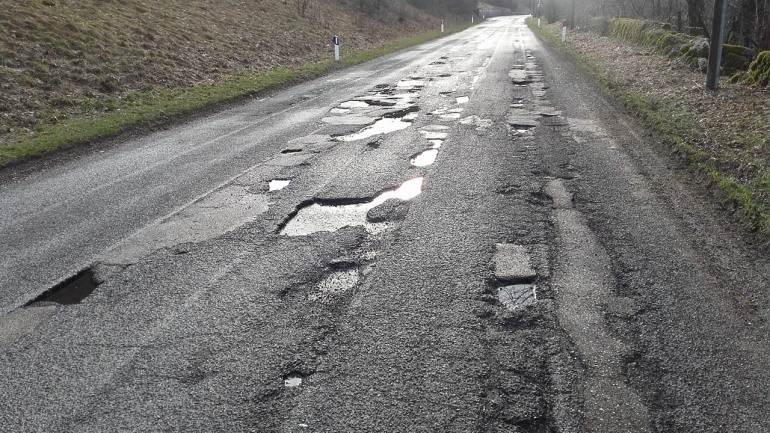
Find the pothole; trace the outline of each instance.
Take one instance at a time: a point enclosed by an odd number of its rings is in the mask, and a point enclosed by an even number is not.
[[[411,114],[415,113],[419,111],[419,107],[416,105],[411,105],[404,108],[395,110],[387,113],[382,116],[385,118],[407,118]]]
[[[303,379],[307,376],[299,372],[293,372],[286,374],[283,378],[285,388],[293,388],[298,387],[303,383]]]
[[[365,101],[357,100],[350,100],[352,101],[347,101],[340,104],[339,105],[338,107],[343,109],[362,108],[366,108],[370,106],[370,104]]]
[[[366,217],[368,211],[382,204],[390,199],[395,199],[406,201],[413,199],[422,192],[423,177],[418,177],[405,182],[396,189],[384,192],[371,201],[366,203],[343,205],[327,205],[316,203],[311,204],[300,209],[280,231],[280,234],[290,236],[303,236],[322,231],[333,232],[347,226],[363,226],[371,233],[379,233],[388,226],[384,223],[368,223]]]
[[[406,117],[402,118],[383,118],[377,121],[372,125],[365,128],[356,133],[344,136],[335,137],[336,141],[350,142],[365,139],[377,135],[390,133],[408,128],[412,123],[409,121],[405,121]]]
[[[290,154],[303,152],[301,148],[288,148],[281,151],[281,154]]]
[[[411,165],[418,167],[423,167],[428,166],[434,163],[437,157],[438,153],[438,148],[432,148],[415,155],[410,161]]]
[[[492,119],[483,119],[476,115],[472,115],[464,118],[460,120],[460,123],[464,125],[472,126],[476,127],[476,130],[479,131],[492,127],[493,123]]]
[[[425,81],[418,80],[414,79],[405,79],[407,80],[402,80],[397,83],[397,88],[401,88],[420,89],[422,88],[426,85]]]
[[[536,285],[528,284],[521,284],[517,285],[511,285],[498,288],[498,299],[507,309],[514,310],[532,305],[537,301]]]
[[[459,104],[465,104],[465,103],[469,102],[469,97],[467,96],[456,97],[456,102]]]
[[[393,99],[393,97],[386,95],[374,95],[382,97],[375,99],[366,99],[365,101],[368,106],[391,107],[398,105],[398,101]]]
[[[424,138],[428,140],[444,140],[447,138],[448,134],[444,132],[428,130],[421,130],[420,133],[423,137]]]
[[[316,287],[316,292],[310,294],[307,298],[311,301],[316,301],[324,299],[330,296],[345,292],[352,289],[358,284],[360,276],[357,268],[334,272],[328,275],[322,280],[318,284]]]
[[[509,71],[509,76],[515,85],[526,85],[531,83],[535,80],[529,75],[528,71],[521,69],[513,69]]]
[[[79,303],[91,294],[97,288],[99,284],[96,280],[94,271],[90,267],[56,285],[25,305],[30,306],[40,303],[55,303],[63,305],[71,305]]]
[[[274,179],[276,180],[271,180],[269,183],[269,190],[270,192],[277,191],[281,190],[288,186],[291,182],[291,180],[283,179]]]

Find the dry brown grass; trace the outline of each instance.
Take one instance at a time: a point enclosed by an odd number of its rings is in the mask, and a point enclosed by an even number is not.
[[[399,22],[394,14],[383,11],[373,17],[344,10],[344,1],[330,0],[312,2],[304,17],[299,15],[293,0],[0,0],[0,145],[25,140],[38,131],[67,119],[101,115],[131,103],[142,103],[155,91],[193,87],[205,83],[213,83],[237,74],[250,74],[278,67],[290,67],[330,57],[330,35],[339,34],[345,50],[368,49],[390,39],[421,32],[433,26],[430,18],[413,10],[405,22]]]
[[[607,93],[623,102],[661,135],[674,150],[684,155],[703,177],[714,185],[720,200],[733,209],[750,230],[758,232],[764,243],[770,247],[770,100],[768,90],[730,82],[729,78],[723,77],[718,92],[705,89],[705,74],[692,70],[680,59],[657,54],[654,47],[630,44],[621,40],[586,31],[572,32],[568,44],[558,43],[558,23],[536,30],[548,43],[569,56],[605,87]]]

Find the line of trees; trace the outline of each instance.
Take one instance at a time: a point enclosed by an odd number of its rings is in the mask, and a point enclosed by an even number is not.
[[[714,0],[531,0],[530,10],[537,14],[537,4],[542,4],[542,12],[550,22],[570,17],[572,10],[576,11],[576,25],[581,17],[596,16],[634,18],[652,20],[669,23],[680,32],[703,35],[709,37],[713,18]],[[728,15],[726,23],[726,42],[758,49],[770,50],[770,33],[767,26],[770,21],[770,0],[728,0]]]

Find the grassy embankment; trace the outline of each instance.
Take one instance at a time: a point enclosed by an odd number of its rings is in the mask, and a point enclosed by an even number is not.
[[[761,245],[770,246],[770,123],[770,111],[764,91],[722,81],[723,90],[713,92],[691,87],[693,83],[673,76],[666,79],[650,79],[658,87],[653,91],[629,78],[646,74],[653,76],[662,74],[660,70],[643,71],[644,63],[635,70],[624,70],[614,56],[606,54],[602,57],[589,54],[570,41],[561,43],[559,25],[537,26],[536,21],[528,20],[529,27],[547,44],[569,58],[585,73],[596,81],[604,92],[620,102],[652,128],[712,186],[716,197],[736,215],[748,231],[758,233]],[[670,60],[671,67],[664,72],[668,74],[695,74],[674,60]],[[660,55],[660,46],[656,47],[657,38],[648,38],[647,50],[639,56]],[[698,78],[705,86],[705,74]]]
[[[74,0],[34,0],[4,5],[0,19],[0,166],[59,149],[80,145],[173,119],[196,111],[316,77],[468,28],[469,24],[449,25],[445,34],[438,33],[433,18],[413,9],[404,22],[385,11],[374,17],[345,10],[343,4],[335,1],[315,3],[303,17],[284,2],[271,0],[250,4],[234,0],[169,0],[160,3],[144,0],[78,2]],[[343,46],[341,62],[332,61],[328,38],[339,33]]]

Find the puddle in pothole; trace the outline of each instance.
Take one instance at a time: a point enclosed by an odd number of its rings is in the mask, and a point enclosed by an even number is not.
[[[290,180],[280,179],[274,179],[276,180],[271,180],[269,183],[269,190],[270,192],[277,191],[281,190],[288,186],[291,182]]]
[[[411,121],[416,117],[417,113],[411,113],[401,118],[383,118],[377,121],[372,125],[365,128],[356,133],[344,136],[335,137],[335,141],[342,141],[347,142],[365,139],[377,135],[386,134],[405,129],[411,125]]]
[[[431,144],[431,148],[433,149],[437,149],[441,148],[442,144],[443,144],[443,140],[429,140],[429,141]]]
[[[339,115],[348,114],[351,112],[351,109],[336,108],[332,108],[329,112],[331,114]]]
[[[456,98],[456,102],[459,104],[463,104],[469,102],[469,97],[467,96],[461,96],[463,97],[458,97]]]
[[[338,107],[342,109],[362,108],[366,108],[370,106],[367,102],[358,100],[351,100],[353,101],[348,101],[341,103]]]
[[[372,234],[380,233],[387,227],[387,223],[373,223],[367,222],[367,213],[372,209],[391,199],[406,201],[413,199],[422,192],[423,177],[418,177],[405,182],[396,189],[384,192],[370,202],[350,205],[324,205],[316,203],[301,209],[285,226],[279,233],[283,235],[294,236],[302,236],[323,231],[333,232],[347,226],[363,226]]]
[[[293,372],[286,375],[283,377],[285,387],[290,388],[297,387],[301,385],[303,380],[304,375],[300,373]]]
[[[316,286],[317,292],[309,294],[308,299],[312,301],[321,300],[335,294],[338,294],[353,289],[359,281],[359,273],[357,269],[349,269],[346,270],[335,272],[328,275]]]
[[[512,285],[499,288],[498,293],[498,299],[504,306],[510,310],[514,310],[532,305],[537,301],[536,288],[534,285],[528,284],[521,284],[519,285]]]
[[[428,166],[434,163],[437,157],[438,153],[438,148],[432,148],[422,152],[413,157],[410,161],[411,165],[418,167],[423,167]]]
[[[397,88],[408,88],[417,89],[425,87],[426,83],[424,81],[418,80],[410,80],[406,79],[408,80],[402,80],[397,83]]]

